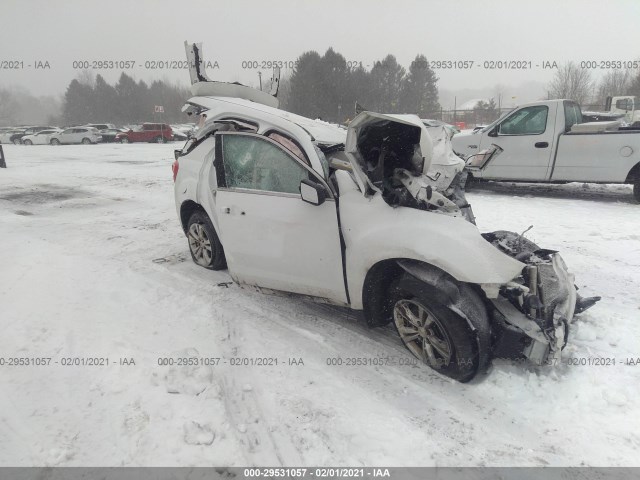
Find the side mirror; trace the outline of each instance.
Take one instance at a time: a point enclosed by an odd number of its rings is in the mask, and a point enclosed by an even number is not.
[[[495,126],[494,128],[489,131],[487,135],[490,137],[496,137],[498,136],[498,132],[499,126]]]
[[[300,191],[302,200],[306,202],[316,206],[320,205],[325,202],[326,196],[326,192],[323,186],[314,182],[305,179],[301,181],[300,186]]]
[[[174,151],[174,159],[177,160],[181,156],[182,150],[177,149],[175,150]]]

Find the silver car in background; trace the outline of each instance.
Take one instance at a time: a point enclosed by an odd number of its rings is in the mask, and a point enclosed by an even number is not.
[[[72,127],[64,130],[51,136],[50,143],[51,145],[70,144],[94,144],[99,143],[102,139],[102,137],[96,128],[88,127]]]

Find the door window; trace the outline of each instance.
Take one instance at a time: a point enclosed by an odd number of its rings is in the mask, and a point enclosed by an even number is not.
[[[548,107],[544,106],[533,106],[523,108],[519,110],[505,120],[499,127],[499,134],[504,135],[537,135],[545,132],[548,114]]]
[[[304,179],[309,179],[309,172],[282,149],[267,140],[258,137],[241,135],[232,135],[228,134],[223,136],[223,160],[225,180],[227,188],[237,188],[294,194],[299,194],[300,182]]]

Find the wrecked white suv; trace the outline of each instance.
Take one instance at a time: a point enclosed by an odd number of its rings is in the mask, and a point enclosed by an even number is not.
[[[174,170],[176,206],[194,262],[208,269],[227,269],[235,282],[268,291],[294,293],[363,311],[370,327],[394,322],[404,344],[417,357],[442,374],[464,382],[487,369],[493,357],[526,358],[540,365],[560,358],[574,314],[594,304],[598,298],[581,299],[558,252],[542,249],[520,235],[505,231],[480,234],[464,196],[464,162],[452,153],[447,133],[438,126],[431,134],[417,116],[363,112],[350,123],[348,130],[245,99],[222,96],[198,96],[190,99],[184,110],[204,119],[201,128],[176,155]],[[222,92],[212,84],[212,92]]]

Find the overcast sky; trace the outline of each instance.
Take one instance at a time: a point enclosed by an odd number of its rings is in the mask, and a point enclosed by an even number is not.
[[[23,61],[24,69],[0,71],[0,86],[22,85],[37,95],[61,94],[78,71],[73,69],[73,62],[83,60],[134,60],[137,66],[127,72],[137,79],[163,78],[188,83],[187,71],[145,69],[145,61],[184,60],[183,40],[203,41],[205,57],[221,67],[208,73],[213,79],[257,83],[257,70],[242,68],[242,61],[294,60],[305,50],[315,50],[321,53],[331,46],[351,61],[361,61],[366,66],[392,52],[406,68],[417,53],[424,53],[429,60],[475,61],[473,70],[438,70],[439,88],[450,90],[491,87],[500,84],[507,88],[531,81],[547,83],[554,71],[541,68],[544,61],[631,60],[640,58],[640,0],[616,1],[594,0],[532,0],[525,2],[508,1],[328,0],[295,1],[291,0],[208,0],[100,0],[2,0],[2,17],[0,21],[0,61]],[[532,70],[485,70],[483,61],[532,61]],[[113,84],[122,70],[94,70]],[[34,70],[35,61],[49,62],[51,69]]]

